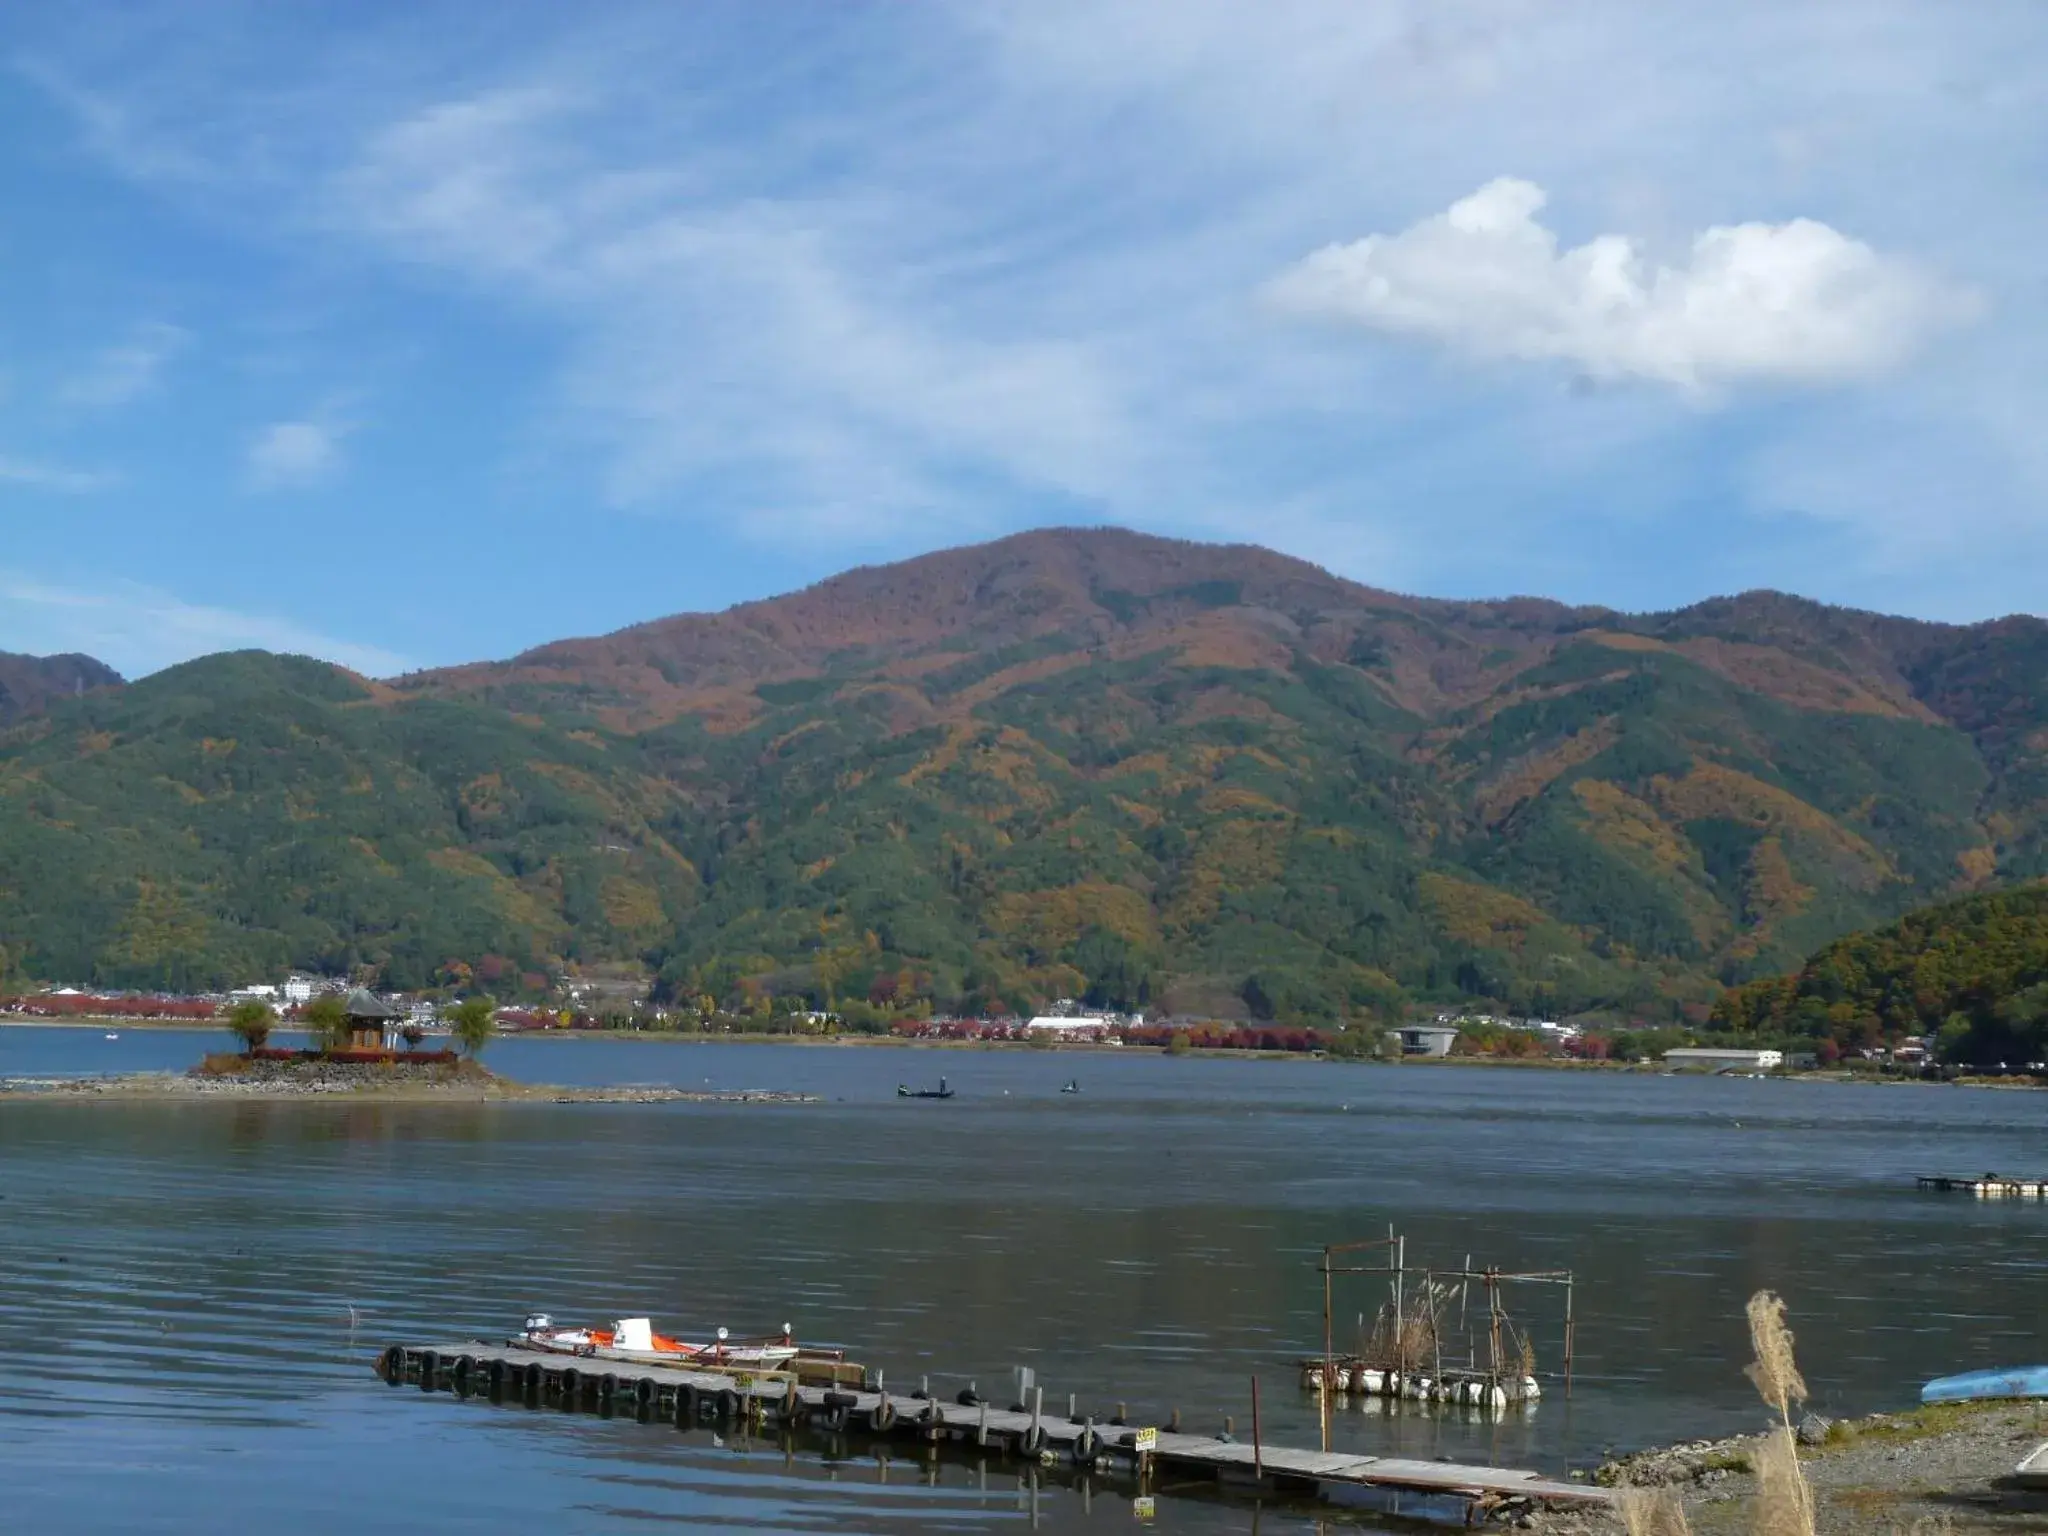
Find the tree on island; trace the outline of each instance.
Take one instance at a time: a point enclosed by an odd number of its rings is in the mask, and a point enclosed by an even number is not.
[[[313,1037],[320,1049],[331,1052],[343,1049],[348,1045],[350,1036],[349,1020],[345,1003],[335,994],[327,993],[310,1000],[300,1011],[300,1021]]]
[[[472,996],[456,1004],[448,1013],[451,1035],[464,1054],[474,1060],[494,1037],[496,1030],[496,1005],[490,997]]]
[[[277,1015],[270,1005],[256,999],[247,999],[235,1004],[229,1013],[226,1021],[228,1029],[242,1040],[245,1054],[252,1055],[264,1047],[277,1022]]]

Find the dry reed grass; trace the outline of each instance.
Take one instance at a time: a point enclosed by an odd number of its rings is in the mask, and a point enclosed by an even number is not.
[[[1616,1509],[1628,1536],[1692,1536],[1680,1497],[1670,1488],[1644,1488],[1628,1487],[1617,1491]]]
[[[1786,1306],[1782,1299],[1768,1291],[1760,1291],[1753,1296],[1746,1307],[1755,1359],[1745,1372],[1767,1404],[1777,1411],[1783,1424],[1790,1428],[1790,1404],[1794,1401],[1804,1402],[1809,1392],[1796,1364],[1793,1336],[1785,1322]]]
[[[1764,1437],[1752,1459],[1758,1484],[1750,1525],[1754,1536],[1815,1536],[1815,1510],[1812,1492],[1799,1461],[1796,1437],[1790,1428],[1781,1424]]]
[[[1786,1304],[1772,1292],[1760,1291],[1750,1299],[1746,1309],[1755,1359],[1745,1372],[1764,1400],[1777,1414],[1780,1422],[1760,1441],[1750,1460],[1759,1485],[1751,1508],[1751,1536],[1816,1536],[1816,1502],[1798,1457],[1798,1443],[1790,1418],[1791,1404],[1804,1401],[1809,1393],[1796,1364],[1793,1336],[1786,1323]],[[1626,1488],[1619,1492],[1615,1510],[1629,1536],[1689,1536],[1681,1501],[1669,1490]],[[1904,1536],[1935,1536],[1916,1527]]]

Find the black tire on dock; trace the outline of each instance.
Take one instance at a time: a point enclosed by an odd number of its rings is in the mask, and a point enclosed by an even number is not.
[[[422,1392],[434,1392],[438,1386],[439,1362],[437,1354],[434,1350],[425,1350],[420,1352],[420,1366],[419,1385]]]
[[[636,1406],[644,1415],[652,1411],[657,1400],[658,1386],[652,1378],[642,1377],[634,1383],[634,1395]]]
[[[959,1389],[955,1401],[959,1406],[968,1407],[976,1407],[982,1401],[972,1387]]]
[[[406,1352],[402,1346],[393,1345],[384,1352],[380,1364],[380,1371],[388,1385],[395,1387],[402,1385],[405,1378]]]
[[[1044,1449],[1046,1437],[1042,1425],[1033,1425],[1018,1434],[1015,1438],[1015,1443],[1018,1454],[1027,1457],[1038,1457]]]
[[[1091,1425],[1084,1425],[1079,1436],[1073,1441],[1073,1453],[1077,1462],[1084,1465],[1095,1460],[1102,1448],[1102,1439],[1097,1430]]]
[[[542,1401],[545,1385],[545,1370],[539,1362],[530,1362],[522,1372],[522,1395],[528,1406],[538,1407]]]
[[[918,1422],[929,1429],[944,1425],[944,1415],[942,1405],[935,1399],[927,1399],[918,1416]]]
[[[872,1433],[886,1433],[893,1427],[896,1417],[894,1406],[888,1397],[884,1396],[865,1415],[867,1429]]]
[[[685,1383],[677,1387],[672,1406],[672,1417],[677,1429],[692,1429],[698,1422],[701,1411],[701,1397],[698,1389],[693,1384]]]
[[[562,1411],[576,1411],[580,1406],[580,1398],[582,1383],[581,1373],[573,1367],[562,1369],[559,1375],[558,1384]]]
[[[606,1372],[598,1381],[598,1394],[600,1405],[608,1409],[615,1404],[618,1395],[619,1379],[615,1373]]]
[[[456,1396],[467,1399],[471,1394],[476,1363],[472,1356],[465,1354],[458,1357],[454,1362],[451,1373],[451,1385]]]
[[[486,1373],[487,1394],[493,1402],[501,1401],[506,1390],[508,1369],[507,1363],[502,1359],[493,1359],[488,1365]]]
[[[737,1392],[730,1388],[721,1388],[716,1395],[715,1403],[717,1415],[722,1421],[729,1421],[737,1416],[741,1400]]]

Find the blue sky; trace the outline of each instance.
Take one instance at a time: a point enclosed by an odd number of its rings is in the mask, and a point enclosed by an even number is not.
[[[1952,621],[2043,607],[2048,548],[2048,288],[2039,258],[2048,229],[2048,9],[2036,4],[1409,4],[1332,0],[1018,0],[1011,4],[177,4],[13,7],[0,22],[0,650],[91,650],[132,675],[232,645],[308,651],[377,673],[475,658],[790,589],[844,568],[1046,524],[1110,522],[1178,536],[1263,542],[1373,584],[1451,597],[1531,593],[1645,609],[1756,585]]]

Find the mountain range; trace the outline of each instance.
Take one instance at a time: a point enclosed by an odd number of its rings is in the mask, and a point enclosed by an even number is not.
[[[1155,1010],[1336,1022],[1427,998],[1489,998],[1524,1011],[1702,1017],[1721,986],[1784,969],[1827,941],[1929,902],[2048,872],[2048,625],[2026,616],[1961,627],[1856,612],[1762,591],[1647,615],[1536,600],[1442,601],[1378,591],[1262,548],[1179,542],[1105,529],[1046,530],[841,575],[788,596],[543,646],[511,659],[372,680],[309,659],[248,652],[208,657],[126,684],[85,658],[0,658],[0,940],[19,972],[110,985],[192,985],[304,967],[373,972],[394,986],[476,979],[513,989],[567,966],[642,963],[669,994],[1025,1008],[1062,995]]]

